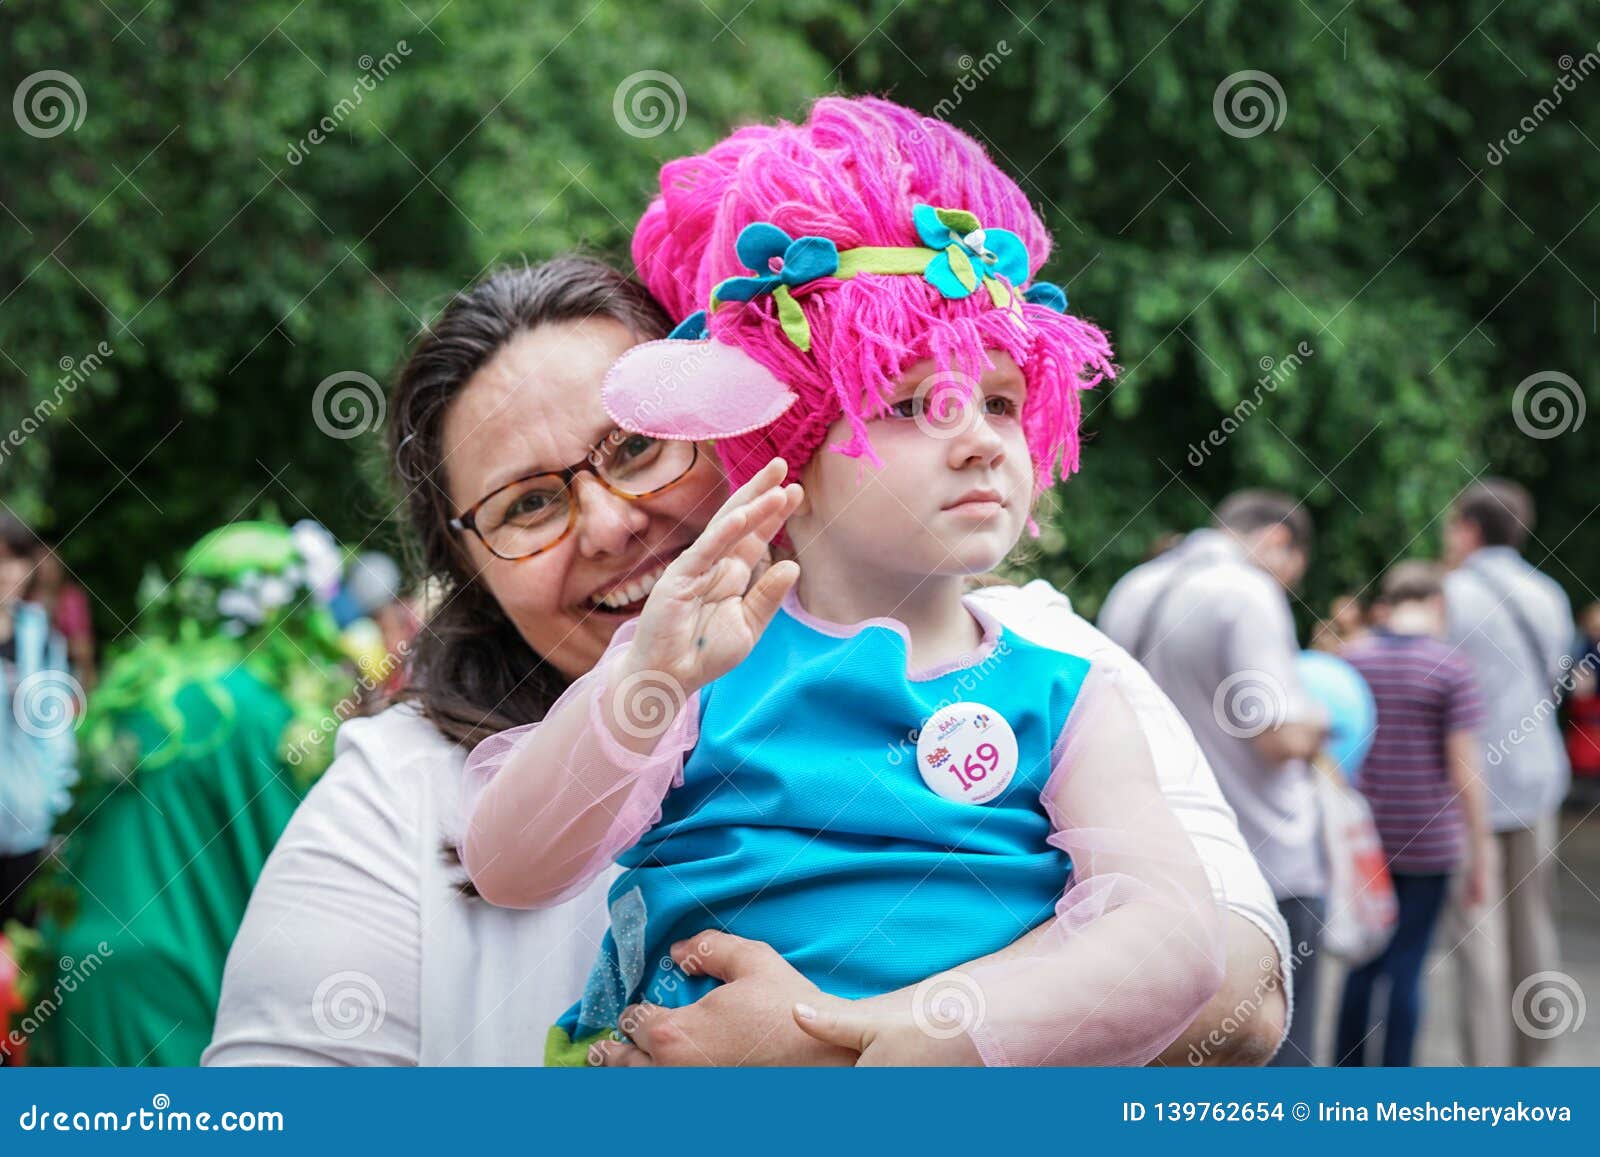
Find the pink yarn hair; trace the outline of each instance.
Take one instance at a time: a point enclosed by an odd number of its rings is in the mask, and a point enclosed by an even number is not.
[[[841,251],[861,246],[920,246],[911,216],[916,203],[970,210],[985,228],[1008,228],[1024,241],[1035,273],[1051,250],[1047,229],[1017,184],[999,170],[977,142],[949,125],[880,98],[819,98],[804,123],[744,127],[703,154],[668,162],[661,171],[661,191],[637,226],[631,250],[640,275],[656,298],[679,320],[708,305],[712,288],[726,277],[749,275],[734,251],[737,236],[751,222],[768,221],[794,237],[812,234],[830,238]],[[716,443],[732,486],[739,486],[775,456],[785,457],[795,478],[821,447],[830,426],[843,416],[852,434],[838,451],[876,463],[865,422],[882,412],[894,384],[911,364],[931,357],[940,371],[977,380],[991,363],[987,349],[1008,352],[1022,369],[1029,390],[1022,421],[1040,489],[1078,468],[1079,392],[1115,375],[1108,338],[1092,323],[1030,303],[1021,305],[1024,326],[980,289],[964,300],[948,300],[920,276],[860,274],[849,280],[824,279],[794,290],[811,328],[812,349],[804,354],[785,338],[770,297],[721,306],[710,318],[710,335],[743,350],[800,395],[797,403],[771,426]]]

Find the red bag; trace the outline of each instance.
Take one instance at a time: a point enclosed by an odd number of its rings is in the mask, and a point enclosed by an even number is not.
[[[1564,734],[1573,773],[1578,778],[1600,777],[1600,695],[1589,695],[1570,698],[1566,705],[1567,718]]]
[[[1398,906],[1386,856],[1368,802],[1330,761],[1319,756],[1313,763],[1317,773],[1317,793],[1329,872],[1329,884],[1323,947],[1355,967],[1377,957],[1389,943],[1398,920]]]

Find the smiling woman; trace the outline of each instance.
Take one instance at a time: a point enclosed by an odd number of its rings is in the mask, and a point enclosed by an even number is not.
[[[540,1064],[548,1025],[579,996],[608,921],[606,875],[548,911],[497,910],[471,894],[454,851],[465,828],[459,807],[468,750],[488,734],[541,719],[575,680],[588,673],[673,560],[697,539],[729,492],[716,453],[617,436],[601,405],[600,380],[622,352],[665,334],[669,320],[643,287],[595,260],[568,256],[540,266],[502,269],[451,301],[418,343],[397,381],[390,406],[391,446],[415,544],[417,572],[441,585],[443,598],[416,640],[410,701],[340,728],[336,759],[292,819],[263,871],[229,958],[208,1064]],[[1191,736],[1150,680],[1042,582],[1024,588],[996,587],[974,595],[1007,629],[1121,671],[1168,803],[1191,837],[1229,914],[1227,985],[1171,1052],[1177,1058],[1202,1039],[1211,1063],[1264,1060],[1282,1034],[1286,1000],[1276,977],[1287,946],[1271,897]],[[796,1001],[819,1001],[818,989],[764,943],[714,932],[678,947],[704,975],[724,981],[701,1000],[634,1028],[636,1047],[614,1058],[622,1064],[851,1064],[859,1050],[821,1043],[798,1028],[789,1012]],[[1217,1025],[1253,992],[1250,1017]]]
[[[570,256],[532,269],[506,270],[458,298],[415,352],[394,391],[395,453],[426,573],[446,580],[448,595],[419,641],[415,661],[417,699],[427,718],[452,739],[470,744],[505,725],[540,717],[566,683],[591,669],[655,576],[692,541],[723,495],[723,478],[710,456],[675,448],[661,458],[671,470],[645,471],[643,487],[630,483],[626,463],[641,450],[616,432],[600,405],[597,383],[614,360],[634,344],[666,333],[667,319],[643,288],[598,261]],[[556,502],[566,518],[533,515],[533,507]]]

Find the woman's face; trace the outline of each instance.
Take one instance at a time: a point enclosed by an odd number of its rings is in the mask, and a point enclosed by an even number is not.
[[[680,484],[652,498],[633,502],[611,493],[589,472],[574,481],[579,516],[571,533],[545,552],[516,562],[497,558],[470,531],[461,538],[480,579],[528,644],[570,680],[593,668],[621,623],[638,614],[644,596],[621,608],[599,605],[604,597],[651,580],[698,536],[727,494],[716,455],[703,446],[697,462]],[[600,404],[600,383],[610,365],[636,342],[631,332],[617,320],[599,317],[540,326],[516,336],[473,376],[452,401],[442,429],[450,501],[458,514],[504,484],[533,472],[556,471],[583,461],[591,448],[615,428]]]

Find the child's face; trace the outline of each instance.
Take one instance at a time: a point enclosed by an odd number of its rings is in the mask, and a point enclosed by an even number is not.
[[[868,422],[868,433],[881,467],[827,449],[849,439],[848,425],[840,419],[802,475],[807,499],[787,525],[802,557],[818,549],[848,565],[871,568],[917,579],[927,576],[982,573],[999,565],[1020,538],[1032,504],[1034,472],[1021,422],[1027,392],[1023,374],[1009,354],[990,351],[994,364],[971,390],[959,375],[940,372],[931,359],[914,365],[903,375],[890,399],[891,413]]]

